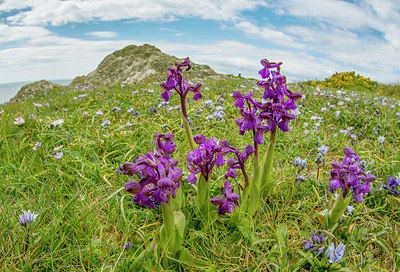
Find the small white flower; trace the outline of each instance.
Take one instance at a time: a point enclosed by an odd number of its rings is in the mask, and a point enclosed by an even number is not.
[[[64,120],[60,119],[56,120],[50,124],[54,127],[58,125],[62,125],[64,122]]]
[[[102,116],[103,114],[104,113],[100,110],[96,112],[97,115]]]
[[[129,122],[128,123],[127,121],[126,126],[131,127],[133,124]]]
[[[25,122],[25,121],[21,115],[19,118],[18,116],[14,122],[14,124],[18,125],[19,126],[24,124]]]
[[[385,136],[379,136],[378,138],[378,142],[382,145],[384,142],[386,138]]]
[[[352,212],[356,209],[353,207],[354,206],[348,205],[346,209],[346,213],[350,215],[352,214]]]

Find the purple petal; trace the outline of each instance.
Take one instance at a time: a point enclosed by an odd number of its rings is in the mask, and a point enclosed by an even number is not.
[[[171,96],[171,93],[168,91],[164,91],[166,92],[162,93],[161,97],[167,102],[168,102]]]
[[[217,158],[216,163],[218,168],[224,165],[225,164],[225,160],[223,156],[221,154],[217,154]]]
[[[197,178],[195,173],[191,173],[187,178],[187,179],[191,184],[195,184],[197,182]]]
[[[281,121],[278,123],[278,127],[284,132],[285,132],[289,131],[289,127],[288,122]]]
[[[128,181],[125,185],[124,184],[126,192],[127,192],[131,194],[138,194],[143,190],[143,186],[137,181]]]
[[[193,99],[196,101],[197,101],[197,100],[202,98],[202,94],[200,92],[196,92],[194,95]]]
[[[214,198],[213,198],[210,200],[212,204],[217,205],[221,205],[225,203],[225,199],[220,197],[216,197]]]
[[[234,103],[235,107],[242,109],[243,109],[244,105],[244,99],[242,98],[240,98]]]
[[[201,144],[205,143],[206,141],[205,135],[204,137],[202,134],[199,134],[193,137],[194,142],[200,145]]]

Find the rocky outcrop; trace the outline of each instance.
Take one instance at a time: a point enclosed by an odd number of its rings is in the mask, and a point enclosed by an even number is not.
[[[42,80],[27,84],[21,87],[20,91],[18,92],[16,96],[15,96],[9,101],[16,101],[20,100],[23,96],[27,97],[30,95],[34,95],[37,93],[42,92],[48,90],[52,90],[56,89],[67,88],[66,86],[59,84],[54,83],[46,80]]]
[[[141,46],[130,45],[109,55],[99,64],[97,68],[86,76],[79,76],[75,78],[69,86],[72,87],[79,85],[87,85],[91,84],[104,85],[113,85],[132,82],[137,82],[153,76],[157,76],[164,75],[169,67],[174,67],[174,64],[182,62],[184,60],[165,54],[159,49],[151,45],[145,44]],[[202,77],[217,75],[209,66],[192,63],[192,69],[188,72],[189,76]]]

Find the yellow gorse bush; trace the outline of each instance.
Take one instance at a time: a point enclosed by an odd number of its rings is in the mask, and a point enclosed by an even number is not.
[[[309,81],[305,83],[309,84],[313,86],[329,87],[336,88],[353,89],[362,90],[362,91],[366,90],[370,91],[375,92],[379,84],[375,81],[373,81],[369,78],[367,78],[355,73],[354,70],[350,72],[346,72],[336,73],[331,76],[323,81]]]

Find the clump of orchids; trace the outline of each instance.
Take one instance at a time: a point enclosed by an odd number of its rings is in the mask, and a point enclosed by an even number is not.
[[[233,97],[236,101],[235,105],[239,110],[241,117],[235,120],[240,135],[244,135],[247,130],[253,135],[253,141],[241,149],[231,146],[227,140],[219,140],[215,138],[208,138],[201,134],[193,137],[189,125],[186,107],[186,97],[189,91],[194,93],[194,100],[200,100],[202,84],[190,85],[183,76],[182,66],[187,70],[191,69],[190,61],[187,57],[182,63],[176,64],[176,69],[168,68],[169,77],[161,86],[164,91],[161,96],[165,101],[169,101],[173,89],[180,95],[183,124],[190,150],[187,156],[187,170],[191,173],[186,179],[197,188],[196,207],[198,218],[207,223],[213,223],[219,215],[231,214],[230,218],[225,216],[223,221],[249,229],[253,226],[253,218],[261,205],[261,201],[272,188],[274,182],[269,180],[272,167],[274,145],[278,129],[284,132],[289,131],[289,122],[296,117],[289,111],[297,109],[296,102],[302,97],[300,93],[288,90],[286,83],[286,77],[280,74],[281,62],[277,63],[270,62],[265,59],[261,60],[262,68],[259,73],[263,79],[256,84],[264,90],[261,98],[255,99],[255,93],[243,94],[237,91],[233,91]],[[177,145],[173,142],[174,134],[168,134],[155,134],[155,152],[150,151],[145,155],[140,156],[135,163],[129,162],[120,165],[119,173],[137,177],[137,181],[130,181],[125,184],[125,188],[128,193],[134,194],[133,201],[139,205],[153,208],[157,205],[161,205],[163,217],[163,224],[160,235],[160,244],[170,257],[197,267],[208,266],[203,261],[193,258],[182,245],[186,223],[182,208],[183,193],[181,183],[184,175],[182,170],[177,167],[178,161],[171,157]],[[212,172],[215,166],[219,168],[226,165],[227,166],[222,189],[222,196],[210,197],[210,181],[212,177]],[[264,144],[264,137],[266,133],[270,134],[268,150],[261,159],[258,146]],[[253,156],[254,171],[250,174],[246,168],[246,163]]]
[[[168,257],[179,261],[190,266],[194,266],[200,268],[209,266],[206,262],[193,257],[186,248],[182,247],[182,243],[184,238],[186,222],[185,216],[181,210],[181,191],[179,191],[183,174],[182,170],[177,167],[178,161],[171,157],[175,149],[176,145],[173,140],[174,136],[172,133],[166,134],[160,134],[156,133],[155,138],[156,152],[149,151],[146,155],[142,155],[137,159],[135,163],[129,162],[120,165],[120,169],[116,171],[126,175],[137,177],[138,181],[128,181],[125,185],[126,192],[134,195],[133,202],[149,208],[153,208],[157,205],[161,206],[163,221],[163,225],[160,230],[160,244],[162,251],[166,253]]]

